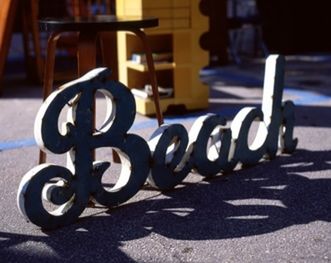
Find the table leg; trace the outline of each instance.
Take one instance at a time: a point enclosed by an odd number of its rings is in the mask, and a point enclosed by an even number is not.
[[[56,46],[58,40],[60,36],[60,33],[52,33],[48,39],[46,56],[44,77],[43,92],[43,100],[45,101],[48,96],[49,96],[53,89],[54,73],[55,58]],[[45,163],[46,159],[46,153],[40,150],[39,153],[39,164]]]
[[[90,33],[85,34],[81,33],[79,37],[78,51],[77,55],[78,59],[78,75],[80,76],[86,73],[91,69],[95,68],[96,64],[96,48],[95,46],[97,37],[95,33],[90,34]],[[48,40],[46,61],[45,65],[46,65],[44,76],[43,98],[44,100],[49,96],[53,89],[54,71],[55,59],[55,55],[57,42],[60,37],[60,33],[52,33]],[[39,163],[45,163],[46,159],[46,153],[40,150],[39,157]],[[95,127],[95,117],[94,119],[94,129]],[[95,153],[93,153],[93,157],[95,157]],[[83,53],[85,55],[79,55]],[[95,104],[93,107],[95,108]]]
[[[97,35],[95,32],[89,33],[91,32],[82,32],[79,34],[78,49],[78,54],[77,52],[78,60],[78,75],[81,76],[88,72],[96,67],[96,45]]]
[[[43,91],[43,100],[44,100],[49,96],[53,89],[54,74],[55,58],[56,48],[57,42],[60,37],[60,33],[54,33],[51,34],[48,40],[45,64]]]
[[[96,49],[97,33],[93,32],[80,32],[79,36],[78,47],[77,55],[78,63],[78,76],[81,76],[85,74],[96,67]],[[94,113],[93,122],[93,129],[95,132],[96,126],[96,113],[95,98],[92,107]],[[92,155],[93,160],[95,160],[96,155],[94,149]]]
[[[164,123],[163,116],[162,112],[160,108],[160,100],[159,96],[157,80],[156,75],[153,58],[152,55],[152,51],[147,39],[146,35],[143,31],[139,30],[137,30],[131,31],[136,34],[142,41],[144,46],[146,57],[149,74],[153,93],[153,98],[155,106],[156,114],[158,121],[159,126],[160,126]]]

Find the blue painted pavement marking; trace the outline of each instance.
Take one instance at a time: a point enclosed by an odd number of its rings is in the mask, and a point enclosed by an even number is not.
[[[320,103],[323,103],[331,100],[331,97],[326,95],[320,94],[312,91],[302,90],[296,88],[290,87],[285,87],[285,94],[287,95],[294,96],[296,97],[292,100],[294,101],[295,105],[305,105],[307,106]]]
[[[28,138],[30,139],[13,140],[15,141],[0,142],[0,151],[15,149],[20,148],[26,147],[35,146],[36,144],[35,140],[32,138]]]

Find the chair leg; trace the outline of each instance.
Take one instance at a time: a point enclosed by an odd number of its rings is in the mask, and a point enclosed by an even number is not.
[[[156,74],[153,60],[151,47],[149,46],[146,35],[143,31],[139,30],[137,30],[131,31],[136,34],[142,41],[144,46],[149,73],[152,87],[154,104],[155,104],[156,114],[158,121],[159,126],[160,126],[164,123],[163,116],[162,112],[160,108],[160,102]]]
[[[53,87],[54,75],[55,57],[56,49],[57,42],[60,37],[60,33],[52,33],[48,39],[46,56],[45,67],[44,77],[43,94],[43,100],[44,100],[49,96],[52,91]]]
[[[77,54],[78,58],[78,76],[81,76],[85,74],[96,67],[96,51],[97,33],[95,32],[88,33],[86,32],[81,32],[79,33],[78,50]]]
[[[99,44],[101,52],[102,60],[103,65],[111,69],[111,79],[117,81],[118,79],[118,63],[116,54],[117,50],[116,36],[116,32],[102,32],[100,33],[99,34]]]
[[[97,32],[81,32],[79,33],[78,50],[77,54],[78,64],[78,76],[81,76],[85,74],[96,67],[96,50]],[[96,111],[95,98],[92,107],[94,113],[93,118],[93,128],[95,131],[96,125]],[[96,154],[95,150],[92,151],[92,156],[93,160],[95,160]]]
[[[45,101],[52,91],[53,87],[54,74],[55,56],[57,42],[60,36],[60,33],[52,33],[49,38],[48,40],[46,56],[45,67],[44,77],[43,92],[43,100]],[[46,159],[46,153],[40,150],[39,155],[39,164],[45,163]]]

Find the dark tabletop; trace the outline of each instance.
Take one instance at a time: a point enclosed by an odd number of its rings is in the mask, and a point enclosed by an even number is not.
[[[99,15],[95,15],[97,16],[83,17],[78,16],[74,17],[52,18],[44,18],[39,20],[40,31],[52,32],[57,31],[87,31],[85,32],[93,31],[91,32],[100,31],[129,31],[141,28],[147,28],[154,27],[158,26],[158,18],[152,17],[130,16]]]

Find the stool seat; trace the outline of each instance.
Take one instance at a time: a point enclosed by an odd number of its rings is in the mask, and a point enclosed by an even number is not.
[[[102,15],[98,15],[94,16],[90,16],[86,17],[79,16],[59,18],[45,18],[39,21],[40,30],[47,32],[66,32],[99,31],[129,31],[142,28],[147,28],[154,27],[158,26],[158,19],[154,17],[128,16]]]
[[[159,125],[163,124],[163,116],[160,107],[158,87],[152,53],[146,34],[140,29],[154,27],[158,26],[158,19],[153,17],[127,16],[101,15],[93,16],[78,16],[59,18],[46,18],[39,20],[39,24],[40,30],[51,33],[48,40],[46,58],[44,77],[43,95],[45,100],[49,96],[53,88],[55,58],[56,52],[57,42],[63,32],[78,32],[77,52],[78,70],[78,77],[96,67],[96,42],[99,33],[113,31],[129,31],[135,34],[141,40],[145,50],[146,58],[153,94],[153,98],[155,106],[157,119]],[[44,163],[46,159],[46,154],[40,150],[39,163]]]

